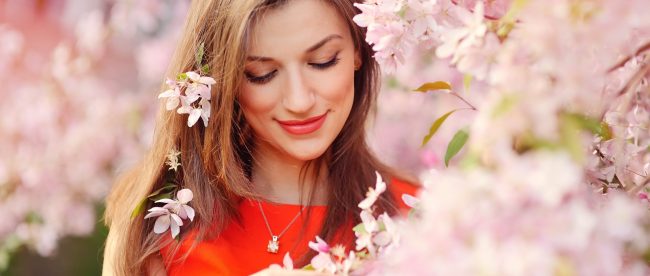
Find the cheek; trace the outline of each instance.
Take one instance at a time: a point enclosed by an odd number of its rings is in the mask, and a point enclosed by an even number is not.
[[[339,107],[344,107],[348,105],[351,105],[354,97],[354,70],[349,68],[347,66],[339,70],[335,70],[330,74],[319,80],[320,86],[320,97],[324,100],[335,105],[334,108],[338,105],[344,105]],[[323,84],[329,84],[327,85],[321,85]]]
[[[254,119],[252,118],[261,119],[266,116],[270,114],[277,104],[279,100],[275,94],[270,91],[265,91],[266,89],[257,87],[253,87],[247,84],[244,84],[241,93],[239,97],[239,101],[244,113],[247,118]]]

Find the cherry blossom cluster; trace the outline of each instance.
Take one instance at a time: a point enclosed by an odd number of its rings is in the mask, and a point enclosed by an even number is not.
[[[42,256],[50,256],[57,251],[60,239],[67,236],[90,236],[98,225],[98,211],[117,175],[139,160],[152,140],[155,109],[151,97],[151,91],[157,91],[172,53],[188,5],[185,1],[163,2],[154,0],[132,1],[102,1],[66,0],[51,2],[38,7],[29,4],[21,6],[19,13],[6,13],[0,25],[0,81],[13,84],[11,93],[3,93],[0,109],[8,114],[29,114],[24,116],[3,116],[0,120],[1,139],[0,148],[0,206],[4,218],[0,224],[0,275],[7,266],[14,252],[24,247]]]
[[[165,232],[169,229],[172,238],[176,238],[180,232],[180,226],[184,225],[183,220],[188,220],[193,221],[195,214],[194,209],[187,204],[193,199],[193,192],[189,189],[185,188],[180,190],[176,194],[176,199],[166,198],[162,198],[154,201],[154,203],[165,203],[163,207],[156,206],[149,209],[148,214],[144,216],[144,219],[152,218],[156,218],[153,230],[155,234],[161,234]],[[167,159],[165,163],[169,166],[169,170],[178,171],[178,167],[181,166],[179,159],[180,151],[172,148],[167,155]],[[164,194],[154,193],[144,199],[144,204],[153,197],[165,196]],[[161,193],[168,189],[174,189],[179,185],[173,184],[168,186],[164,187],[159,190]]]
[[[176,81],[168,79],[166,82],[168,89],[160,94],[158,98],[166,98],[166,110],[176,110],[178,114],[189,114],[187,123],[188,127],[192,127],[197,122],[199,118],[203,121],[205,127],[207,127],[211,111],[210,99],[211,97],[211,85],[216,83],[213,78],[201,75],[195,72],[186,72],[178,76]]]
[[[460,156],[446,170],[424,177],[425,186],[419,201],[422,207],[415,219],[398,230],[402,237],[399,248],[381,256],[375,266],[378,274],[474,275],[519,275],[535,271],[541,274],[618,275],[645,275],[649,268],[639,258],[648,254],[648,193],[650,158],[650,96],[648,82],[650,67],[650,24],[644,11],[650,9],[650,1],[628,1],[516,0],[512,1],[376,0],[356,5],[363,12],[355,17],[355,23],[367,28],[367,40],[376,52],[375,57],[386,73],[395,72],[399,79],[401,69],[421,61],[442,69],[428,74],[426,82],[439,81],[440,75],[454,85],[447,87],[432,85],[430,90],[443,90],[461,100],[465,107],[444,110],[431,126],[431,136],[451,114],[460,109],[472,110],[471,117],[449,141],[445,162],[460,151]]]
[[[647,210],[637,202],[617,191],[610,192],[604,201],[603,195],[591,193],[588,186],[580,185],[581,168],[566,154],[536,152],[508,160],[507,166],[492,168],[479,168],[467,171],[459,168],[428,172],[422,177],[424,187],[421,193],[415,218],[399,223],[400,245],[387,254],[380,255],[378,261],[373,263],[367,275],[391,275],[395,274],[418,275],[519,275],[531,274],[548,275],[567,273],[571,275],[648,275],[648,266],[640,259],[631,257],[643,252],[650,242],[647,225],[640,223],[647,220]]]
[[[356,273],[363,268],[364,263],[368,263],[376,259],[381,255],[391,251],[398,246],[400,238],[397,225],[386,212],[374,217],[373,206],[381,194],[385,192],[387,187],[380,174],[376,172],[377,179],[374,187],[369,188],[365,199],[357,205],[361,210],[360,217],[362,222],[353,229],[356,237],[356,248],[347,252],[345,246],[339,244],[331,247],[327,242],[317,235],[314,241],[309,242],[308,247],[319,253],[311,259],[310,265],[301,269],[336,275],[348,275],[354,272]],[[275,264],[271,265],[269,269],[274,269],[295,270],[293,262],[288,252],[284,255],[283,266]],[[407,205],[413,207],[416,205],[417,199],[410,195],[404,194],[403,199]]]
[[[190,189],[185,188],[177,192],[176,199],[161,199],[154,202],[157,203],[165,203],[164,207],[153,207],[148,210],[149,213],[144,217],[146,219],[155,217],[156,219],[153,230],[157,234],[161,234],[165,232],[169,229],[172,238],[175,238],[180,232],[180,226],[184,225],[183,220],[189,219],[191,222],[195,215],[194,209],[187,204],[193,199],[193,194]]]

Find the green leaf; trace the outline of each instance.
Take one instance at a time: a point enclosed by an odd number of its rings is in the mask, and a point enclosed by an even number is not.
[[[509,9],[507,10],[506,14],[499,19],[499,23],[500,27],[497,31],[497,35],[502,38],[507,36],[514,26],[517,20],[517,17],[528,1],[529,0],[514,0],[510,5]]]
[[[416,219],[419,211],[414,208],[411,208],[408,212],[407,217],[409,220],[413,220]]]
[[[491,113],[492,118],[497,118],[507,113],[508,112],[514,107],[517,102],[518,98],[512,95],[504,95],[497,104],[494,108]]]
[[[398,80],[393,76],[389,76],[391,77],[387,77],[386,82],[386,86],[391,89],[395,89],[400,87],[400,84]]]
[[[463,82],[464,90],[467,94],[469,91],[470,85],[472,81],[472,75],[468,74],[465,74],[463,78]]]
[[[363,259],[367,257],[368,255],[367,251],[363,251],[359,252],[355,252],[357,253],[355,254],[358,258],[359,259]]]
[[[481,164],[480,155],[476,152],[472,152],[470,151],[460,160],[459,165],[462,169],[468,170],[476,167],[480,165]]]
[[[158,200],[163,199],[169,198],[169,200],[172,196],[172,192],[168,192],[170,193],[163,193],[148,197],[149,200],[154,201],[154,202]]]
[[[447,167],[450,160],[450,159],[454,157],[462,148],[468,139],[469,135],[469,134],[466,130],[462,129],[456,132],[456,133],[448,144],[445,156],[445,164]]]
[[[447,82],[441,81],[435,81],[437,82],[432,82],[426,83],[422,85],[418,88],[413,91],[420,92],[427,92],[431,90],[450,90],[452,89],[451,85]]]
[[[133,210],[131,214],[131,219],[133,219],[139,215],[141,213],[143,213],[147,202],[148,198],[143,198]]]
[[[583,129],[587,130],[596,135],[597,135],[606,141],[612,139],[613,136],[611,128],[603,120],[602,122],[590,117],[583,114],[572,113],[567,116],[572,120],[574,120],[577,124],[579,126]]]
[[[153,192],[146,197],[152,197],[157,195],[161,193],[168,193],[172,191],[177,188],[177,185],[173,183],[166,183],[164,186]]]
[[[186,73],[181,73],[177,75],[177,80],[179,81],[183,81],[188,79],[188,77]]]
[[[446,113],[434,121],[434,122],[431,126],[428,133],[423,139],[422,144],[421,146],[425,146],[433,136],[448,117],[457,110],[453,110]]]
[[[204,44],[202,41],[201,44],[200,44],[196,54],[195,55],[195,60],[198,67],[200,68],[202,67],[202,63],[204,54]]]
[[[206,64],[201,67],[201,71],[203,74],[204,75],[208,75],[209,73],[209,66],[210,65]]]
[[[133,210],[131,214],[131,219],[135,218],[141,213],[143,213],[146,206],[148,200],[155,201],[164,198],[170,198],[173,192],[177,187],[177,185],[173,183],[166,183],[164,186],[153,192],[146,197],[141,200],[138,204]],[[160,197],[165,196],[167,197]]]
[[[365,227],[363,223],[359,223],[359,224],[355,226],[352,230],[356,233],[360,233],[363,234],[367,233],[367,230],[366,232]]]
[[[315,271],[315,268],[310,264],[309,264],[305,266],[301,269],[304,270],[311,271]]]
[[[582,163],[584,157],[582,153],[583,150],[580,139],[580,130],[582,127],[579,121],[569,115],[561,116],[560,134],[561,140],[561,144],[570,154],[574,159]]]
[[[645,261],[647,265],[650,265],[650,249],[648,249],[643,253],[642,257],[644,261]]]
[[[610,140],[613,138],[613,133],[611,128],[606,122],[602,121],[600,124],[600,130],[598,135],[605,141]]]

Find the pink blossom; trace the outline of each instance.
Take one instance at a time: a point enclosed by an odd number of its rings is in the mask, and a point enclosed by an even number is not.
[[[165,232],[169,229],[171,229],[171,235],[174,239],[180,232],[180,228],[183,224],[182,220],[180,216],[176,214],[171,212],[169,208],[158,207],[154,207],[148,210],[149,214],[144,217],[145,219],[153,217],[157,217],[154,226],[154,233],[161,234]]]
[[[318,241],[314,242],[310,241],[308,244],[309,248],[320,253],[320,252],[325,253],[329,253],[330,249],[329,245],[323,240],[318,236],[316,236],[316,240]]]
[[[378,198],[380,194],[382,194],[386,189],[386,184],[383,180],[381,176],[378,172],[375,172],[377,177],[376,184],[375,188],[370,187],[367,193],[366,192],[366,197],[363,201],[358,204],[358,207],[362,209],[369,209],[374,203]]]
[[[156,201],[156,203],[167,203],[162,207],[169,210],[173,213],[177,214],[180,218],[185,219],[193,220],[195,213],[194,209],[186,204],[193,199],[193,194],[191,190],[185,188],[178,191],[176,196],[177,200],[167,199],[161,199]]]

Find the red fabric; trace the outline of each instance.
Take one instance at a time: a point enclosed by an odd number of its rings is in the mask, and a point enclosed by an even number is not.
[[[287,250],[294,261],[310,251],[307,245],[309,241],[313,241],[319,232],[326,213],[326,206],[311,206],[311,213],[307,222],[306,211],[294,222],[280,238],[280,247],[277,254],[267,252],[267,245],[271,237],[268,231],[256,201],[243,200],[239,207],[242,219],[241,224],[234,222],[229,224],[217,239],[199,243],[190,253],[185,262],[169,264],[167,260],[165,261],[168,275],[172,276],[177,275],[248,275],[266,268],[275,263],[280,265]],[[299,205],[277,204],[262,201],[262,206],[271,228],[276,235],[286,227],[299,211],[301,207]],[[397,200],[399,207],[403,210],[407,210],[401,199],[401,195],[405,193],[413,195],[417,192],[417,187],[411,184],[394,180],[388,187]],[[185,241],[176,256],[182,256],[189,248],[191,241]],[[162,248],[161,253],[166,256],[168,248]]]

